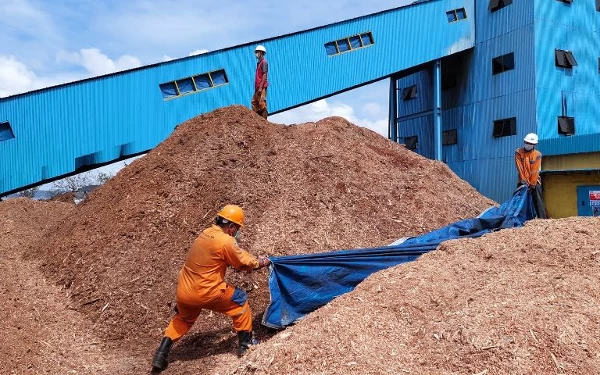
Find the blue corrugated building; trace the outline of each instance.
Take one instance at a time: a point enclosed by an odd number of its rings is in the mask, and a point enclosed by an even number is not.
[[[430,0],[307,30],[198,55],[0,99],[0,196],[148,151],[169,136],[177,124],[200,114],[231,104],[250,105],[255,65],[253,50],[256,44],[266,45],[270,67],[269,111],[274,114],[383,79],[390,79],[390,138],[428,157],[443,160],[459,175],[484,194],[498,201],[507,200],[517,183],[513,155],[526,133],[537,132],[540,136],[539,148],[544,154],[544,190],[551,217],[595,213],[594,191],[600,191],[600,128],[598,124],[600,73],[600,5],[598,0]],[[557,204],[554,195],[564,198],[569,195],[567,203]]]

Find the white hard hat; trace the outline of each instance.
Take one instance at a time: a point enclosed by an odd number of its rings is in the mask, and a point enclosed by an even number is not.
[[[530,133],[525,136],[524,141],[531,144],[537,144],[538,142],[538,136],[534,133]]]
[[[257,51],[261,51],[266,54],[266,48],[262,45],[257,45],[255,49],[255,53]]]

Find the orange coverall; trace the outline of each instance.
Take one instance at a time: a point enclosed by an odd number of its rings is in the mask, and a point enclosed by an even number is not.
[[[259,267],[258,259],[246,251],[238,247],[236,240],[227,234],[218,225],[213,225],[203,231],[199,237],[194,241],[179,275],[177,291],[177,307],[178,313],[174,316],[166,330],[164,335],[175,341],[188,332],[198,317],[202,309],[206,309],[225,314],[231,318],[236,331],[252,331],[252,319],[246,293],[225,283],[224,278],[228,264],[239,270],[251,270]]]
[[[523,148],[517,148],[515,152],[515,162],[519,177],[519,184],[526,184],[531,187],[535,186],[537,184],[541,184],[540,174],[542,158],[542,154],[538,150],[527,151]]]

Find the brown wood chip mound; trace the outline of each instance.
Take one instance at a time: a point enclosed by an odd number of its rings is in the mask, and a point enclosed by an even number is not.
[[[191,242],[213,220],[215,212],[226,203],[239,204],[245,209],[248,221],[239,244],[253,253],[277,256],[386,245],[400,237],[422,234],[458,220],[475,216],[494,203],[477,192],[442,163],[426,159],[366,129],[354,125],[341,118],[328,118],[318,122],[289,126],[270,123],[240,105],[217,110],[181,124],[170,137],[144,157],[137,160],[96,191],[36,247],[27,259],[42,259],[44,275],[66,288],[70,297],[69,308],[83,314],[90,329],[124,354],[138,355],[148,363],[170,317],[178,273]],[[236,341],[228,317],[203,312],[191,333],[175,346],[172,356],[174,373],[185,373],[187,368],[213,369],[232,361]],[[228,280],[248,291],[259,339],[271,336],[258,322],[269,301],[266,269],[252,274],[230,272]],[[314,335],[322,336],[323,330],[313,330]]]
[[[294,326],[283,331],[257,347],[240,362],[218,373],[227,374],[600,374],[600,291],[598,277],[600,270],[600,218],[570,218],[561,220],[535,221],[527,223],[524,228],[497,232],[481,238],[449,241],[415,261],[376,273],[363,282],[352,292],[338,298]]]

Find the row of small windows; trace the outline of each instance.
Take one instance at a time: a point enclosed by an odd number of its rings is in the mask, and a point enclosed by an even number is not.
[[[450,129],[452,130],[442,131],[442,145],[452,145],[457,144],[457,129]],[[404,138],[404,144],[407,149],[414,151],[416,151],[418,147],[418,136],[410,136]]]
[[[506,6],[512,4],[512,0],[490,0],[489,6],[488,9],[492,12],[494,12],[505,7]],[[569,4],[573,4],[573,0],[557,0],[557,1]],[[600,0],[596,0],[596,10],[600,12]]]
[[[4,121],[6,122],[0,122],[0,141],[5,141],[10,139],[15,138],[15,137],[10,124],[8,121]]]
[[[460,9],[456,9],[446,12],[447,18],[449,23],[455,22],[466,19],[467,17],[466,11],[465,8],[458,8]]]
[[[516,126],[516,117],[502,119],[493,121],[493,137],[496,138],[517,135]],[[575,134],[575,118],[567,116],[558,116],[558,134],[568,136]],[[442,132],[442,145],[452,145],[457,144],[457,129],[452,129]],[[418,146],[418,136],[410,136],[404,138],[404,143],[407,149],[415,151]]]
[[[367,32],[361,34],[352,36],[334,41],[326,43],[325,48],[327,55],[331,56],[369,46],[375,43],[371,32]]]
[[[159,85],[162,95],[164,99],[169,99],[184,95],[193,93],[219,86],[229,83],[227,76],[224,70],[216,71],[205,73],[164,83]]]
[[[497,138],[500,137],[512,136],[517,134],[516,127],[516,117],[501,119],[493,122],[493,137]],[[557,126],[558,126],[557,130],[559,135],[565,135],[567,136],[575,134],[575,121],[574,117],[564,116],[558,116]]]

